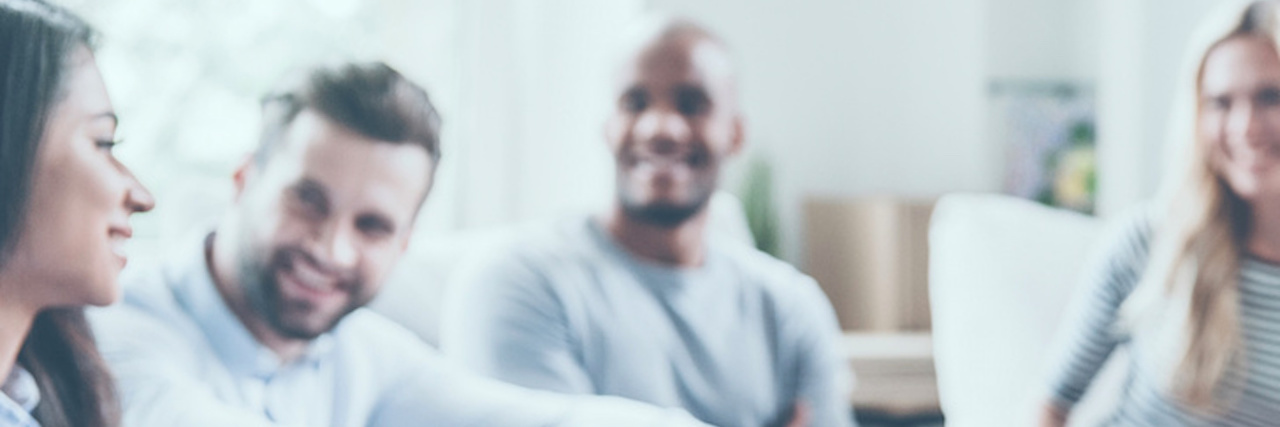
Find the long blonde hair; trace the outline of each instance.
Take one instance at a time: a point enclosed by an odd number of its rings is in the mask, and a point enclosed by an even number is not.
[[[1228,377],[1233,368],[1241,368],[1245,362],[1243,337],[1241,332],[1239,283],[1241,259],[1244,255],[1252,220],[1249,205],[1232,191],[1212,162],[1217,148],[1199,137],[1200,83],[1204,62],[1209,53],[1224,41],[1240,36],[1258,36],[1277,41],[1276,2],[1266,0],[1231,4],[1208,19],[1193,39],[1182,87],[1191,92],[1182,93],[1170,120],[1168,171],[1157,198],[1149,260],[1135,293],[1125,303],[1122,315],[1129,320],[1132,328],[1153,332],[1154,356],[1170,358],[1155,365],[1169,374],[1167,388],[1181,403],[1199,412],[1214,413],[1227,409],[1239,390],[1238,380]]]

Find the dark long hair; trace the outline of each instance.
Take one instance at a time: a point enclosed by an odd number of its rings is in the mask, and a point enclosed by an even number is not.
[[[85,22],[63,9],[40,0],[0,0],[0,269],[8,262],[21,233],[29,201],[35,162],[50,112],[61,99],[71,55],[76,49],[91,47],[94,32]],[[41,311],[36,317],[19,353],[17,363],[34,375],[42,398],[32,415],[45,427],[115,426],[119,424],[119,411],[112,380],[97,348],[81,308],[50,308]]]

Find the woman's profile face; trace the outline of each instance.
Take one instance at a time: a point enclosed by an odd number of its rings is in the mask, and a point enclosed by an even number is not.
[[[153,205],[151,195],[112,154],[117,120],[92,54],[84,47],[73,52],[59,95],[52,104],[36,157],[28,208],[18,240],[6,269],[14,269],[33,303],[42,306],[78,305],[105,305],[114,301],[117,294],[117,276],[126,263],[123,244],[133,234],[128,221],[132,213],[149,210]]]
[[[1200,138],[1210,144],[1213,167],[1238,196],[1247,201],[1253,201],[1260,197],[1280,197],[1280,57],[1272,40],[1259,36],[1238,36],[1227,39],[1213,48],[1205,58],[1200,81]]]

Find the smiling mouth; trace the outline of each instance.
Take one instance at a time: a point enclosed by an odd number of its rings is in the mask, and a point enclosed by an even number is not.
[[[289,256],[276,271],[277,277],[281,284],[292,289],[291,293],[309,299],[326,299],[342,293],[344,289],[340,275],[325,270],[321,267],[316,265],[304,255],[295,253]]]
[[[1250,170],[1258,171],[1262,171],[1270,168],[1280,160],[1280,145],[1269,145],[1265,147],[1261,147],[1251,150],[1242,158],[1236,159],[1245,161]]]
[[[659,169],[669,169],[679,167],[687,167],[692,169],[696,169],[706,165],[709,161],[709,155],[698,151],[691,151],[683,153],[662,154],[650,152],[645,152],[641,153],[633,152],[628,156],[629,164],[633,166],[649,165]]]
[[[338,290],[337,280],[319,271],[305,262],[296,262],[288,272],[295,282],[303,287],[317,292],[330,293]]]
[[[676,182],[680,182],[689,179],[694,172],[694,168],[685,161],[680,159],[666,158],[651,158],[637,161],[632,167],[632,174],[633,178],[639,178],[644,181],[653,181],[656,183],[665,183],[670,184]]]
[[[657,169],[669,169],[679,167],[688,167],[690,162],[684,158],[672,156],[648,156],[644,157],[637,157],[635,161],[635,166],[645,166]]]
[[[109,249],[120,261],[122,267],[126,264],[128,258],[126,248],[127,241],[132,237],[132,228],[127,227],[111,227],[108,231],[108,245]]]

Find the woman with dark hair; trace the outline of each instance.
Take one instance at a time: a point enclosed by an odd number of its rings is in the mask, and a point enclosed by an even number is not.
[[[82,306],[111,304],[118,296],[117,275],[126,262],[121,245],[130,237],[129,216],[152,208],[152,196],[112,154],[117,121],[91,50],[92,31],[83,21],[62,9],[39,0],[0,0],[0,381],[0,426],[115,426],[120,423],[114,387],[84,317]]]

